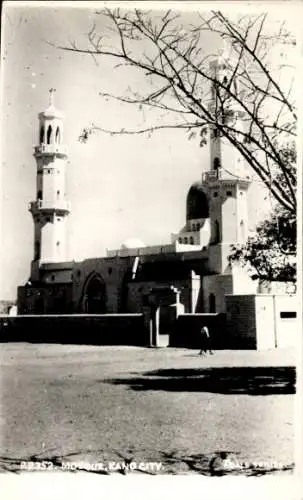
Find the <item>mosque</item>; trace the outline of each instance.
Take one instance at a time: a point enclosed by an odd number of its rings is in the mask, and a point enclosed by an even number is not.
[[[141,313],[157,296],[161,295],[163,304],[177,300],[184,313],[226,313],[227,296],[243,296],[256,294],[258,284],[249,277],[242,267],[229,264],[230,244],[244,243],[248,236],[248,218],[247,195],[251,182],[249,171],[241,154],[221,136],[214,126],[208,126],[207,141],[210,151],[210,163],[203,166],[202,178],[190,186],[186,201],[186,218],[184,226],[179,232],[170,235],[170,244],[155,246],[146,246],[138,240],[131,239],[123,243],[119,249],[107,251],[107,255],[77,262],[66,260],[66,224],[71,208],[66,191],[65,182],[68,153],[64,140],[64,119],[62,113],[55,108],[51,88],[49,108],[39,114],[39,142],[33,150],[37,166],[36,187],[36,199],[29,204],[34,226],[34,252],[29,280],[25,285],[18,288],[18,314],[112,314]],[[211,63],[215,76],[224,82],[230,77],[226,60],[220,57]],[[227,119],[236,120],[238,130],[244,121],[240,111],[236,107],[231,110]],[[215,87],[212,92],[213,100],[209,106],[215,106]]]

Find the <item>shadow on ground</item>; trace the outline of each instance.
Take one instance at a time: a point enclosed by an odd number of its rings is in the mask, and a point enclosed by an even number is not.
[[[208,392],[224,394],[240,394],[259,395],[282,394],[295,394],[296,371],[294,367],[290,366],[284,367],[236,367],[220,368],[216,367],[196,369],[161,369],[144,373],[139,377],[121,378],[106,380],[106,382],[118,385],[122,384],[127,385],[133,390],[140,390],[145,391],[149,390],[170,391],[203,392]]]

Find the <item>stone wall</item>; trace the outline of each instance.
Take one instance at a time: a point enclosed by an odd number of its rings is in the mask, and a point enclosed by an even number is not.
[[[227,334],[231,348],[271,349],[275,348],[294,347],[299,343],[299,328],[297,316],[297,312],[299,309],[298,298],[294,295],[253,294],[251,295],[231,295],[226,297],[227,317]]]
[[[235,296],[231,295],[226,295],[227,331],[228,342],[231,349],[257,349],[257,335],[256,316],[255,295],[239,295]]]
[[[18,287],[17,294],[18,292],[18,298],[17,302],[18,306],[18,314],[22,315],[33,314],[68,314],[73,312],[72,293],[72,283],[67,284],[54,284],[47,286],[26,286]]]
[[[149,335],[144,323],[143,314],[126,315],[47,315],[35,316],[31,315],[12,317],[6,316],[0,317],[0,338],[1,342],[22,342],[45,343],[78,344],[111,345],[127,345],[146,346],[149,342]]]
[[[80,313],[84,313],[83,304],[83,295],[86,284],[93,275],[99,275],[106,285],[105,295],[106,293],[106,312],[112,314],[120,312],[120,301],[123,283],[125,277],[125,273],[132,267],[133,259],[122,258],[122,259],[114,258],[98,258],[94,259],[88,259],[75,264],[74,270],[73,289],[73,311]]]

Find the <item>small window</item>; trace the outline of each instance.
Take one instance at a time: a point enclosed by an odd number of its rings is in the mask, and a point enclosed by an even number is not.
[[[39,190],[37,194],[37,196],[38,200],[42,200],[42,190]]]
[[[188,239],[186,236],[184,239],[184,243],[187,244],[188,243]]]
[[[214,198],[218,197],[218,192],[214,192],[213,195]]]
[[[56,132],[56,138],[55,136],[56,143],[60,143],[61,142],[60,131],[59,127],[57,127]]]
[[[232,196],[232,191],[226,191],[226,195],[228,196]]]
[[[216,138],[218,137],[218,130],[219,129],[215,128],[213,130],[213,137]]]
[[[199,231],[200,229],[200,224],[198,223],[196,227],[196,230]]]
[[[193,245],[194,244],[194,240],[192,236],[190,238],[190,244]]]
[[[280,312],[280,318],[283,319],[293,319],[297,317],[297,313],[294,311],[282,311],[284,312]]]
[[[111,275],[113,270],[112,267],[109,267],[108,270],[108,274]]]
[[[57,241],[56,243],[57,247],[60,246],[60,241]]]
[[[49,175],[51,172],[51,170],[48,169],[47,172]]]
[[[182,238],[179,238],[178,240],[181,245],[182,242]]]
[[[228,81],[228,80],[227,76],[224,76],[223,80],[223,84],[226,85],[227,85]]]
[[[214,158],[213,166],[214,170],[218,170],[216,169],[220,168],[220,159],[217,157]]]
[[[57,220],[58,222],[62,220],[61,219],[60,217],[57,217]]]
[[[57,196],[61,195],[60,194],[60,190],[57,190]]]
[[[52,275],[51,277],[51,281],[54,281],[55,279],[55,275]]]
[[[50,144],[51,142],[52,132],[52,128],[50,124],[47,130],[47,144]]]
[[[44,126],[41,126],[40,133],[40,144],[43,144],[44,142]]]
[[[241,197],[243,194],[243,192],[241,190],[239,194],[240,194]]]

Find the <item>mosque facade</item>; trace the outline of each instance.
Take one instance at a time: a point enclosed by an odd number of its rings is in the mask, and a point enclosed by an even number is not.
[[[51,89],[49,107],[39,114],[39,141],[33,152],[37,166],[36,187],[36,199],[29,204],[34,226],[34,252],[29,280],[25,285],[18,288],[18,314],[113,314],[142,312],[152,299],[155,289],[168,296],[174,289],[185,313],[226,313],[226,295],[242,295],[255,293],[257,285],[241,267],[229,264],[230,245],[245,242],[248,236],[248,219],[247,194],[251,184],[251,179],[243,158],[235,147],[229,144],[213,125],[207,128],[207,140],[210,150],[210,163],[204,167],[201,179],[190,186],[185,202],[186,214],[184,227],[177,233],[171,234],[168,245],[146,246],[138,240],[131,239],[123,243],[119,249],[107,251],[107,255],[78,262],[66,260],[66,224],[71,208],[67,195],[65,182],[68,154],[67,147],[64,143],[64,116],[55,108]],[[221,57],[213,63],[213,70],[222,81],[229,77],[228,66]],[[234,107],[226,119],[236,121],[239,128],[243,119],[240,112]],[[213,89],[213,101],[209,106],[215,106],[215,89]]]

